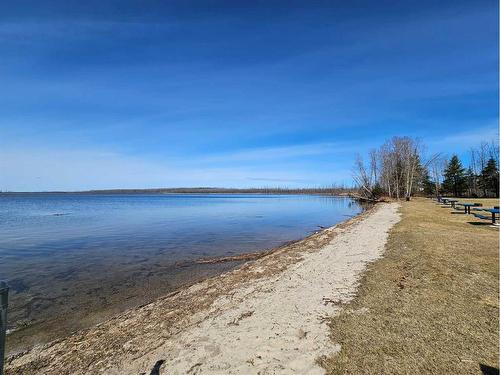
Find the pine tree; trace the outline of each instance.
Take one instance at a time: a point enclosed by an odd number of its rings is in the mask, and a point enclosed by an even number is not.
[[[477,177],[474,173],[471,167],[470,166],[467,170],[465,177],[466,178],[467,190],[467,195],[470,197],[477,197],[476,189],[476,183]]]
[[[481,187],[487,192],[491,192],[497,199],[499,196],[499,171],[494,158],[490,158],[485,166],[481,172],[480,181]]]
[[[448,164],[444,172],[444,180],[442,185],[444,190],[451,193],[456,197],[461,196],[463,192],[467,187],[467,183],[465,175],[465,171],[460,161],[456,155],[453,155]]]
[[[413,189],[412,194],[416,194],[421,193],[427,194],[426,189],[426,184],[429,178],[427,169],[422,165],[420,159],[419,155],[416,155],[416,164],[414,176],[414,180],[412,185]]]
[[[436,185],[432,180],[428,172],[427,171],[424,175],[422,183],[423,187],[423,191],[426,196],[439,195],[436,191]]]

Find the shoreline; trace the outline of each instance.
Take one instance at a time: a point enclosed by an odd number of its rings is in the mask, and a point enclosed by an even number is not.
[[[212,256],[208,253],[192,259],[173,259],[151,255],[134,256],[130,261],[117,261],[113,258],[109,257],[92,269],[102,270],[105,274],[98,273],[96,278],[84,268],[71,272],[64,270],[49,284],[45,281],[38,283],[29,278],[27,284],[30,288],[25,288],[25,283],[13,284],[9,309],[9,333],[7,337],[7,356],[23,352],[37,345],[41,345],[61,339],[81,330],[90,328],[128,310],[154,301],[172,292],[183,289],[204,280],[238,268],[245,262],[256,260],[292,243],[303,240],[324,227],[318,227],[302,233],[303,237],[291,240],[277,241],[269,246],[257,247],[247,252],[230,251],[227,255]],[[341,222],[350,219],[346,216]],[[33,267],[40,267],[33,263]]]
[[[206,195],[236,195],[240,194],[251,195],[306,195],[327,196],[358,199],[361,198],[354,195],[349,191],[343,192],[333,192],[328,189],[306,189],[302,190],[298,189],[294,189],[279,191],[260,189],[214,189],[202,190],[190,189],[179,191],[175,191],[175,189],[126,189],[122,190],[100,190],[78,191],[0,191],[0,196],[17,195],[64,195],[68,194],[79,195],[197,195],[201,194]]]
[[[256,284],[268,283],[293,269],[294,265],[303,263],[334,243],[339,247],[340,251],[348,251],[338,262],[345,262],[349,255],[349,250],[342,241],[349,238],[359,242],[359,234],[348,237],[351,230],[359,231],[370,238],[379,232],[369,233],[371,228],[378,225],[376,219],[380,212],[397,217],[392,204],[381,204],[339,224],[311,235],[302,240],[278,248],[268,255],[256,260],[245,263],[236,269],[176,291],[149,304],[129,310],[91,328],[76,333],[70,336],[10,357],[7,361],[7,374],[18,374],[36,371],[40,374],[51,374],[62,373],[83,374],[90,370],[96,374],[106,372],[107,374],[129,372],[132,368],[147,371],[154,365],[147,355],[184,333],[210,319],[216,318],[220,312],[213,307],[248,288],[255,288]],[[232,320],[233,324],[228,326],[239,326],[241,320],[250,321],[253,314],[243,313]],[[358,266],[363,268],[367,261],[373,260],[373,253],[368,258],[360,260]],[[348,278],[350,287],[354,287],[358,273]],[[336,303],[322,301],[321,306],[333,307]],[[81,368],[83,363],[88,364],[88,368]],[[170,368],[166,362],[166,368]]]

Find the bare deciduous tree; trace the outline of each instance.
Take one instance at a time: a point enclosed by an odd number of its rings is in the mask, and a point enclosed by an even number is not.
[[[368,171],[359,155],[355,167],[354,179],[358,186],[361,195],[366,198],[374,199],[379,192],[378,190],[383,190],[389,197],[399,199],[404,198],[409,199],[414,193],[416,188],[421,185],[416,183],[423,180],[422,179],[427,166],[422,166],[423,144],[417,139],[406,137],[394,137],[382,145],[379,150],[372,150],[369,152],[370,162]]]
[[[429,164],[429,168],[432,180],[434,184],[435,188],[435,192],[436,198],[440,194],[441,188],[441,179],[443,175],[447,163],[446,158],[441,155],[442,154],[438,154],[432,158]]]

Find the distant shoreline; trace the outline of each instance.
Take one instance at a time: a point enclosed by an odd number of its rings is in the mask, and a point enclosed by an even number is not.
[[[286,194],[316,194],[342,196],[349,196],[354,193],[354,189],[342,188],[302,188],[296,189],[274,188],[222,188],[202,187],[200,188],[163,188],[141,189],[109,189],[95,190],[73,191],[18,191],[12,192],[10,191],[0,192],[0,195],[42,194],[267,194],[271,195]]]

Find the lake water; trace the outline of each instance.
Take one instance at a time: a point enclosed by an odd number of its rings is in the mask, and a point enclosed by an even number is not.
[[[7,280],[11,286],[10,327],[16,330],[10,339],[13,347],[20,348],[60,336],[72,330],[88,326],[124,309],[149,301],[175,288],[238,266],[238,262],[216,265],[199,265],[192,263],[194,259],[243,253],[273,248],[286,242],[303,238],[322,227],[330,226],[358,214],[361,210],[360,206],[348,198],[300,195],[208,194],[105,195],[101,194],[18,194],[14,195],[0,195],[0,279]]]

